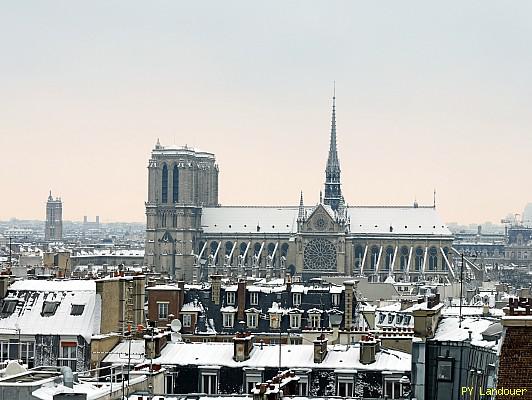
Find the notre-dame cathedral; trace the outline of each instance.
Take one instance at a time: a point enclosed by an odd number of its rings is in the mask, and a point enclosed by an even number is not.
[[[336,141],[335,97],[333,98],[330,144],[325,172],[325,185],[318,204],[310,206],[305,204],[302,192],[297,206],[221,206],[218,200],[218,167],[214,154],[195,150],[189,147],[162,146],[158,140],[149,160],[148,197],[146,204],[147,226],[145,262],[157,271],[188,282],[206,281],[211,274],[219,274],[229,277],[246,276],[272,278],[299,275],[303,280],[319,276],[366,276],[373,281],[383,281],[390,277],[397,281],[416,281],[422,278],[442,280],[453,275],[451,251],[453,236],[441,220],[434,206],[419,206],[416,202],[411,206],[346,206],[341,188],[341,173]]]

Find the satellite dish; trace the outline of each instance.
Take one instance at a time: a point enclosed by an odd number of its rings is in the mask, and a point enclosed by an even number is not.
[[[180,320],[178,319],[173,319],[171,322],[170,327],[173,332],[179,332],[181,329],[182,325]]]

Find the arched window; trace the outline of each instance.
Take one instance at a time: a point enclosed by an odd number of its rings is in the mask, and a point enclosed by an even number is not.
[[[210,254],[214,257],[215,254],[218,247],[218,242],[214,241],[213,240],[210,244]],[[218,260],[218,254],[217,254],[215,259],[213,260],[215,265],[217,264]]]
[[[162,203],[167,203],[168,201],[168,169],[166,164],[163,165],[162,174],[162,193],[161,191],[162,197]]]
[[[281,255],[285,257],[287,257],[289,246],[287,243],[283,243],[281,247]]]
[[[267,251],[268,249],[268,255],[272,255],[275,248],[275,244],[273,243],[269,243],[268,246]]]
[[[233,247],[233,243],[231,241],[227,241],[225,244],[225,249],[226,255],[230,255],[231,251]]]
[[[423,266],[423,261],[424,259],[423,254],[423,250],[421,247],[417,247],[415,251],[416,255],[415,260],[415,268],[418,272]]]
[[[402,271],[406,270],[406,269],[408,265],[409,251],[408,247],[404,246],[401,248],[400,265],[400,270]]]
[[[245,252],[247,247],[247,243],[246,242],[242,242],[240,245],[240,255],[242,255],[243,256]]]
[[[394,251],[393,247],[389,246],[386,249],[385,270],[389,270],[392,264]]]
[[[361,266],[362,261],[364,252],[364,248],[362,246],[358,245],[355,248],[355,269],[359,270]]]
[[[435,247],[431,247],[429,250],[429,270],[436,270],[438,266],[437,248]]]
[[[178,203],[179,199],[178,197],[179,191],[179,170],[177,166],[178,165],[174,165],[172,176],[172,199],[173,203]]]
[[[374,245],[371,249],[371,258],[370,267],[373,271],[374,270],[377,268],[377,264],[379,255],[379,247],[375,246]]]
[[[260,251],[261,247],[261,244],[259,243],[255,243],[254,248],[254,255],[258,255]]]

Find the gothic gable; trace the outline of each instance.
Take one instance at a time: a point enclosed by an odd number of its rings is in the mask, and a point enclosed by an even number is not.
[[[338,228],[338,225],[333,217],[333,211],[327,206],[322,205],[324,204],[319,204],[311,213],[305,222],[303,226],[303,231],[310,232],[336,232]]]

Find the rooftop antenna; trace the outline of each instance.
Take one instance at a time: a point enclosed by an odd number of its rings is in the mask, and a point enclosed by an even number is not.
[[[436,190],[434,187],[433,198],[433,208],[436,208]]]

